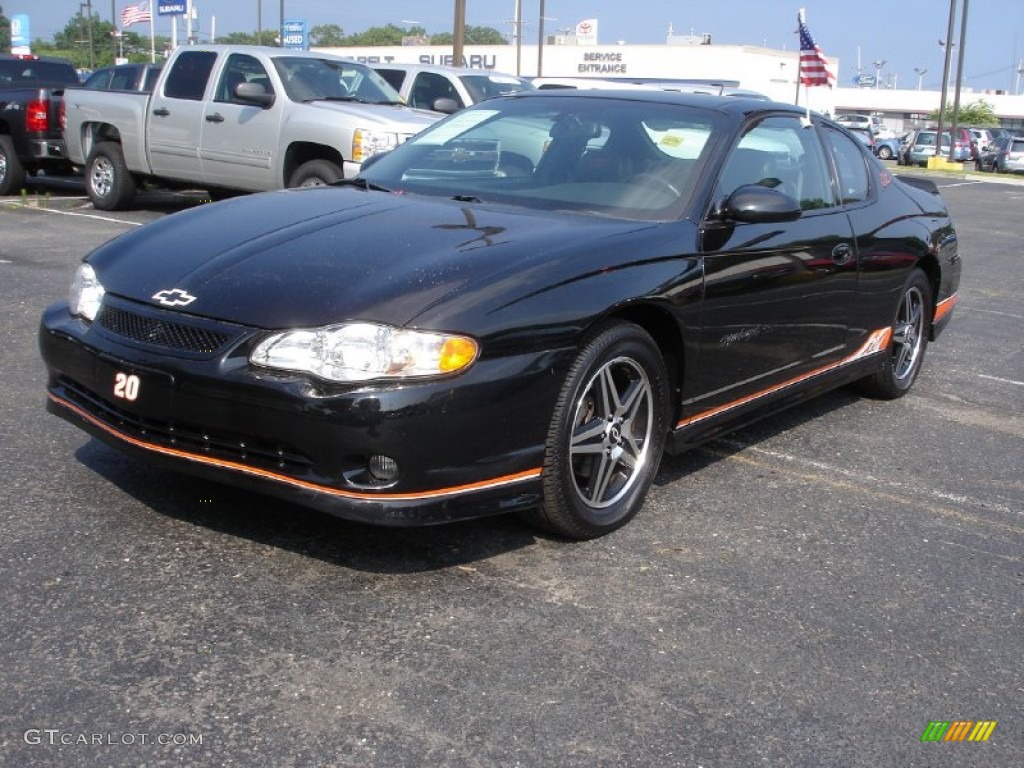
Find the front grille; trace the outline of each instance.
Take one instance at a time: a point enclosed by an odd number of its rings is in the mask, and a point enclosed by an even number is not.
[[[67,377],[61,376],[58,380],[59,392],[65,399],[118,432],[152,444],[195,454],[206,455],[223,460],[233,461],[301,477],[309,471],[314,462],[307,456],[288,445],[255,438],[241,433],[213,431],[198,425],[181,422],[166,422],[137,416],[117,407],[94,392]]]
[[[141,344],[165,350],[170,350],[204,356],[210,356],[216,354],[241,335],[241,328],[210,327],[213,323],[188,322],[176,316],[172,319],[166,313],[147,308],[134,309],[106,300],[96,318],[96,325],[112,335]]]

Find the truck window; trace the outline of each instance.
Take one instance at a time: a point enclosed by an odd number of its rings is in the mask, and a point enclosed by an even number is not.
[[[412,87],[409,100],[411,106],[432,111],[435,101],[439,98],[452,98],[460,108],[466,107],[462,99],[448,78],[440,74],[428,72],[422,72],[417,75]]]
[[[236,86],[243,83],[252,82],[262,85],[267,93],[273,93],[273,89],[266,71],[262,64],[255,57],[245,54],[232,54],[228,59],[217,88],[215,100],[219,102],[238,103],[234,94],[234,90]]]
[[[179,54],[172,67],[164,86],[164,97],[193,100],[202,100],[210,74],[216,59],[217,53],[210,51],[184,51]]]

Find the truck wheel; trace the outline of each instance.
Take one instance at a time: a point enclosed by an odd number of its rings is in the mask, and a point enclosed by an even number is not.
[[[343,170],[336,164],[327,160],[319,159],[309,161],[303,164],[294,172],[289,181],[288,187],[293,188],[299,187],[322,186],[335,182],[343,178]]]
[[[0,195],[8,195],[16,192],[23,187],[26,176],[25,171],[19,160],[10,137],[6,135],[0,135]]]
[[[96,209],[108,211],[125,208],[135,194],[135,182],[126,165],[120,145],[115,142],[103,142],[96,145],[87,161],[85,173],[85,183],[87,194]]]

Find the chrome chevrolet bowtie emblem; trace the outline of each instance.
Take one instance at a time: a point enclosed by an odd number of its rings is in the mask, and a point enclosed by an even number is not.
[[[181,307],[189,305],[198,298],[183,290],[175,288],[162,290],[153,295],[152,298],[162,305],[170,307]]]

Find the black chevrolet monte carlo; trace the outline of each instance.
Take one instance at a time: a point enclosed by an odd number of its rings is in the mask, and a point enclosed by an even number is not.
[[[679,452],[758,417],[853,381],[874,397],[897,398],[912,388],[927,348],[951,318],[960,275],[957,237],[945,205],[930,181],[892,176],[841,126],[792,106],[751,100],[653,91],[547,91],[496,99],[455,114],[365,167],[360,177],[325,187],[253,195],[181,212],[120,237],[89,254],[76,273],[69,299],[46,308],[39,340],[48,372],[48,409],[118,449],[177,469],[249,487],[350,519],[390,525],[433,523],[513,511],[556,534],[582,539],[604,534],[628,522],[642,505],[664,451]]]

